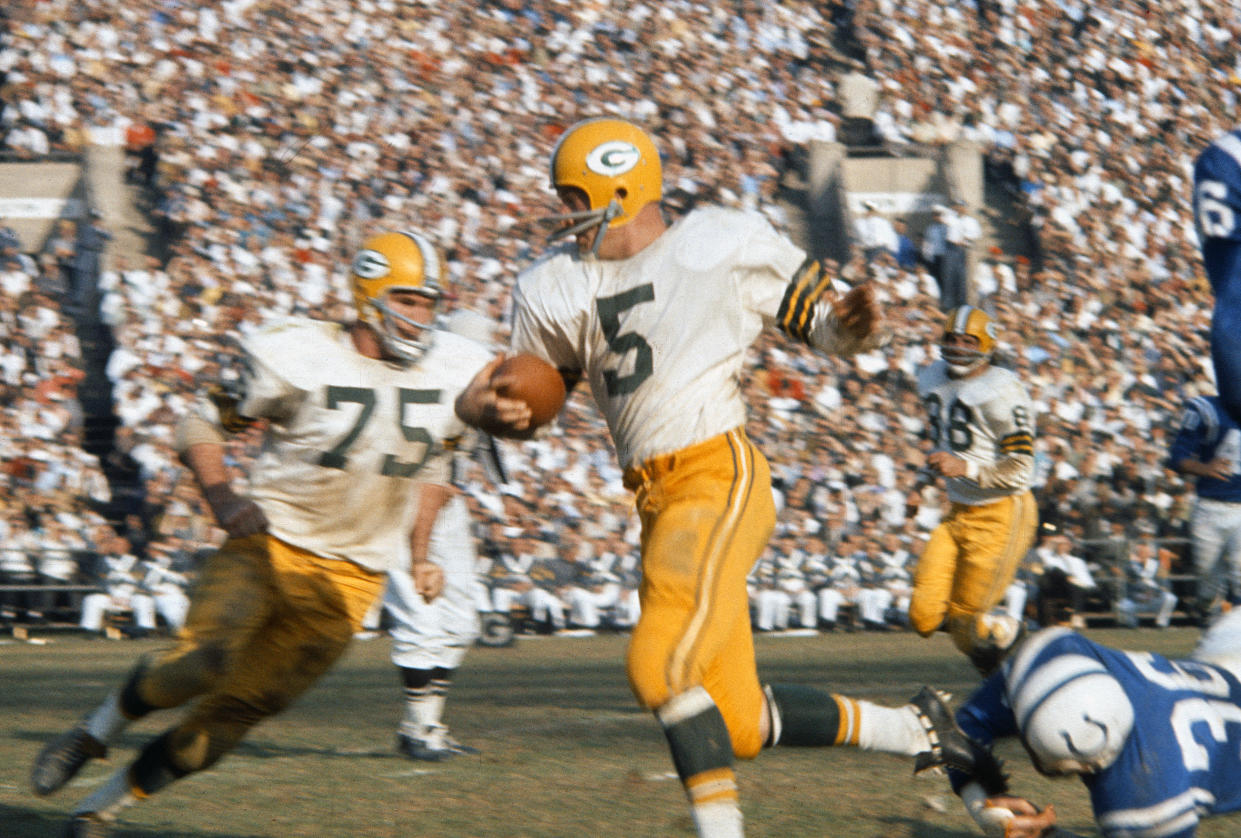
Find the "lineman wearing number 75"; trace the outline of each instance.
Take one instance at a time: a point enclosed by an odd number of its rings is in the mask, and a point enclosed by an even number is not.
[[[427,558],[432,526],[448,494],[446,440],[465,432],[453,403],[471,373],[491,361],[491,351],[458,335],[433,332],[431,325],[444,290],[440,258],[424,235],[402,232],[379,235],[366,242],[353,261],[352,283],[357,319],[351,325],[304,319],[270,325],[243,341],[243,374],[230,391],[218,391],[179,423],[177,446],[228,538],[201,568],[185,626],[174,649],[135,666],[123,684],[77,725],[48,744],[35,760],[31,786],[41,796],[62,788],[91,758],[100,757],[130,723],[156,711],[192,703],[187,713],[75,806],[68,836],[104,836],[123,809],[191,773],[207,769],[233,749],[254,725],[282,710],[317,681],[341,655],[385,583],[385,573],[395,562],[410,564],[418,593],[433,599],[443,586],[443,572]],[[240,492],[224,459],[228,434],[264,422],[263,447],[249,473],[249,491]],[[499,399],[493,409],[517,427],[530,420],[525,403]]]

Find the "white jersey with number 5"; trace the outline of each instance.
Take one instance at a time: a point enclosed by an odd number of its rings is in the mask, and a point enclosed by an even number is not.
[[[746,352],[765,326],[773,324],[792,277],[806,256],[759,215],[709,207],[687,214],[634,257],[613,261],[578,257],[575,247],[552,252],[522,273],[515,288],[512,350],[540,355],[562,369],[583,373],[611,431],[621,467],[638,464],[655,455],[679,450],[745,424],[745,406],[741,392],[741,374]]]
[[[414,481],[447,482],[447,462],[442,441],[460,435],[466,429],[454,413],[453,401],[473,375],[491,356],[487,349],[455,334],[437,332],[431,347],[417,363],[404,367],[360,355],[354,347],[346,326],[313,320],[296,320],[264,329],[245,341],[243,388],[237,411],[245,417],[271,420],[262,451],[251,472],[251,495],[268,517],[271,535],[323,557],[349,560],[374,571],[384,571],[395,562],[408,563],[408,537],[415,507]]]

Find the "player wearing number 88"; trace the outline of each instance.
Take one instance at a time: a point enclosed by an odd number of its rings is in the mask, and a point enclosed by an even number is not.
[[[664,729],[701,836],[740,836],[742,825],[732,761],[755,756],[766,743],[829,744],[810,735],[836,705],[828,694],[775,686],[765,694],[756,674],[745,578],[764,548],[776,520],[767,462],[745,435],[746,411],[740,385],[746,351],[767,326],[821,350],[846,355],[872,345],[880,323],[872,292],[864,286],[848,290],[759,216],[716,207],[697,209],[670,225],[661,213],[661,167],[655,143],[640,127],[616,118],[580,122],[565,133],[551,155],[551,183],[569,212],[554,219],[573,244],[556,249],[519,275],[515,290],[511,349],[547,359],[572,381],[585,377],[611,432],[627,486],[634,492],[642,527],[641,617],[632,634],[626,666],[637,701],[654,712]],[[458,403],[462,416],[485,425],[494,389],[477,377]],[[786,718],[785,738],[773,718]]]
[[[1019,616],[991,613],[1000,604],[1037,532],[1037,507],[1030,488],[1034,468],[1032,404],[1025,388],[1011,371],[991,365],[997,334],[996,324],[983,310],[962,306],[947,313],[941,345],[942,359],[919,371],[918,389],[928,412],[927,432],[933,447],[927,459],[927,473],[943,476],[951,509],[934,530],[918,562],[909,614],[912,626],[925,637],[944,627],[957,645],[984,674],[994,668],[1021,634]]]
[[[1204,264],[1215,298],[1211,335],[1212,355],[1218,390],[1225,407],[1234,420],[1241,424],[1241,127],[1217,139],[1201,153],[1195,164],[1193,201],[1196,226]]]
[[[243,341],[240,379],[216,390],[178,424],[177,446],[228,539],[202,566],[184,630],[174,649],[134,668],[125,683],[74,729],[51,742],[36,759],[31,781],[37,794],[54,793],[136,718],[198,699],[186,715],[77,806],[69,834],[100,834],[125,806],[219,760],[260,720],[278,712],[317,681],[344,651],[385,582],[385,571],[395,563],[410,564],[419,593],[430,599],[439,592],[443,576],[427,556],[432,525],[448,495],[447,441],[467,431],[454,412],[453,402],[469,377],[490,360],[491,351],[463,337],[430,329],[442,294],[440,262],[429,242],[418,233],[391,233],[367,241],[353,263],[353,283],[359,318],[352,325],[300,319],[267,326]],[[249,491],[241,495],[225,462],[227,435],[264,422],[264,446],[249,474]]]

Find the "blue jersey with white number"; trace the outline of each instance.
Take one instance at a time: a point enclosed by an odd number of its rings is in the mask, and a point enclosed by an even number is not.
[[[1233,417],[1241,421],[1241,128],[1216,139],[1197,159],[1194,171],[1194,212],[1206,271],[1216,298],[1212,327],[1212,354],[1219,390],[1226,408]]]
[[[1198,661],[1172,660],[1150,652],[1128,652],[1104,647],[1066,629],[1050,629],[1031,637],[1026,643],[1041,644],[1021,685],[1036,681],[1040,669],[1062,655],[1082,655],[1098,660],[1121,684],[1137,713],[1134,727],[1117,760],[1105,770],[1081,777],[1090,792],[1095,817],[1103,834],[1112,838],[1192,838],[1200,818],[1241,810],[1241,684],[1225,669]],[[964,731],[986,745],[1002,736],[1019,734],[1004,677],[1012,663],[1011,657],[1001,672],[991,676],[957,712],[957,719]],[[958,790],[967,778],[953,774],[953,784]]]
[[[1232,464],[1232,476],[1224,480],[1201,476],[1197,477],[1196,487],[1199,497],[1233,503],[1241,501],[1241,429],[1224,408],[1219,397],[1199,397],[1190,400],[1182,417],[1178,431],[1170,450],[1169,462],[1174,468],[1181,460],[1190,459],[1205,463],[1220,457],[1227,458]]]

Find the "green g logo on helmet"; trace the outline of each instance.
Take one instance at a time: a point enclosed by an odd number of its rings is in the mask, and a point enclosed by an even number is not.
[[[641,159],[641,153],[637,147],[631,143],[621,140],[612,140],[599,145],[588,154],[585,161],[587,167],[593,172],[606,177],[615,177],[633,169]]]

